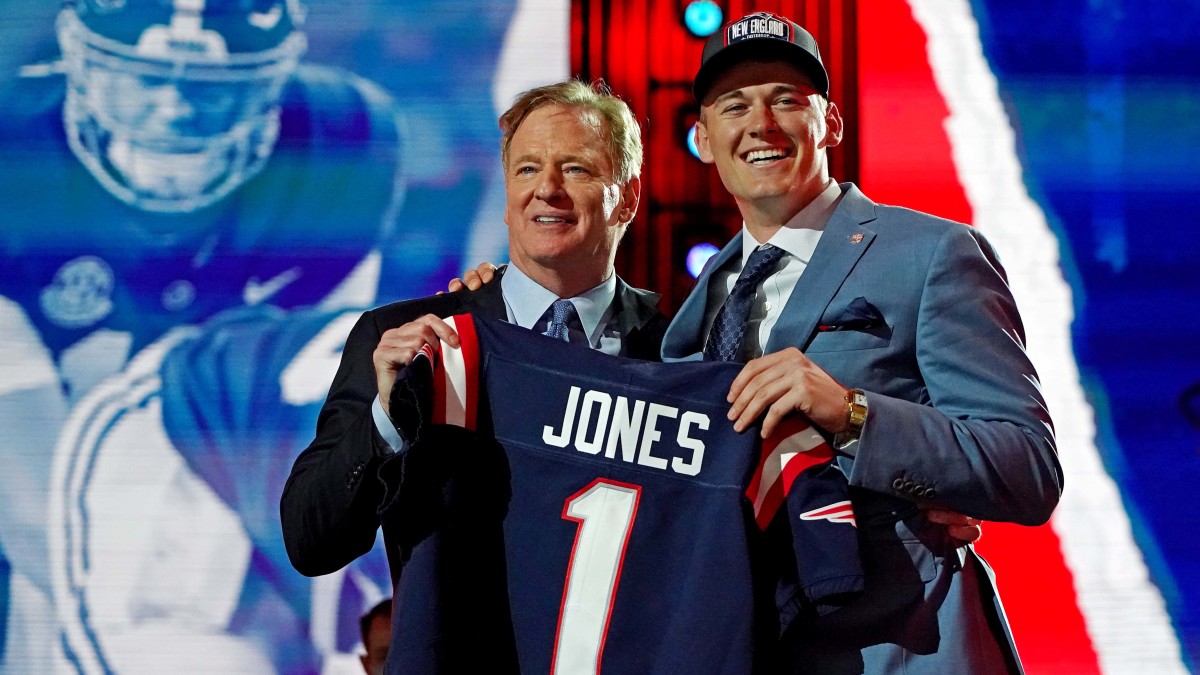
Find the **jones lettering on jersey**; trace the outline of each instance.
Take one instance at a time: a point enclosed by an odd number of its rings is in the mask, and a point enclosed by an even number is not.
[[[557,429],[549,425],[543,426],[542,441],[548,445],[559,448],[573,447],[577,451],[597,456],[602,453],[607,459],[617,459],[629,463],[691,476],[697,475],[702,467],[705,445],[696,433],[709,430],[709,415],[661,404],[618,396],[596,390],[583,390],[577,386],[571,386],[563,407],[563,415]],[[672,434],[679,453],[670,454],[669,445],[661,443],[664,434]]]

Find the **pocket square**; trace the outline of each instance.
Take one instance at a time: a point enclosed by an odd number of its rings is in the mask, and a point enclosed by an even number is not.
[[[855,298],[843,309],[828,320],[822,321],[818,326],[819,332],[825,332],[845,330],[866,330],[884,325],[885,321],[881,312],[864,298],[860,296]]]

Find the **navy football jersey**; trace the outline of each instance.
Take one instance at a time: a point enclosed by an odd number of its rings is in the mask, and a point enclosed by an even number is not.
[[[831,449],[813,429],[793,418],[787,431],[760,445],[757,432],[734,433],[724,398],[741,364],[715,363],[662,364],[622,359],[553,340],[514,326],[461,316],[453,318],[463,348],[425,349],[437,368],[430,378],[421,376],[421,357],[404,371],[389,406],[403,436],[412,443],[407,452],[385,463],[380,476],[390,486],[380,516],[403,564],[396,585],[389,672],[451,672],[483,666],[494,672],[672,672],[743,673],[770,668],[775,636],[798,611],[815,611],[861,589],[861,569],[845,479],[833,465]]]

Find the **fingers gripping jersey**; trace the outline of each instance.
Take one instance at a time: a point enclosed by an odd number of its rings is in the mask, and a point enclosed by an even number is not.
[[[861,589],[862,575],[845,480],[832,464],[832,450],[813,429],[799,422],[762,445],[753,431],[737,434],[727,420],[725,395],[740,366],[721,363],[660,364],[622,359],[568,345],[510,325],[459,316],[452,318],[463,348],[429,349],[403,372],[390,404],[403,436],[414,442],[406,454],[386,463],[380,475],[390,487],[380,514],[404,563],[398,581],[389,672],[445,672],[472,665],[473,652],[485,645],[490,670],[530,672],[749,672],[769,666],[773,639],[793,616]]]

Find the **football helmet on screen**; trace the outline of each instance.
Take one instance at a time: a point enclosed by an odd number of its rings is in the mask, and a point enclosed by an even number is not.
[[[259,172],[269,157],[279,134],[279,101],[284,84],[295,69],[307,43],[299,28],[303,14],[297,0],[72,0],[61,11],[56,28],[69,82],[63,116],[68,141],[74,153],[107,190],[126,203],[147,211],[179,213],[197,210],[216,202]]]

